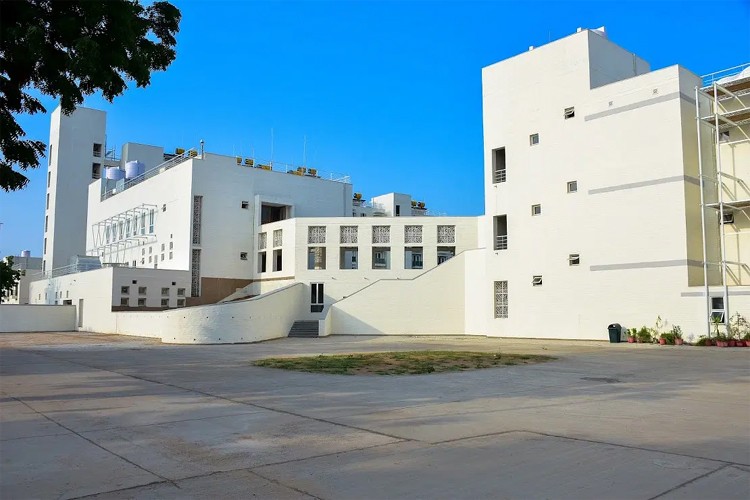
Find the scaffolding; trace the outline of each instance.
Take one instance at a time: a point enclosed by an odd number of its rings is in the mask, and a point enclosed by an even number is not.
[[[728,232],[725,226],[734,223],[734,217],[741,215],[750,219],[750,191],[745,180],[722,169],[722,154],[733,153],[736,145],[750,142],[748,131],[750,127],[750,62],[705,76],[701,87],[695,87],[698,159],[700,191],[702,246],[702,258],[707,335],[711,336],[711,327],[716,321],[727,325],[730,317],[729,266],[737,266],[740,275],[734,277],[737,285],[741,283],[742,271],[748,264],[727,259],[727,237],[739,238],[744,234],[739,231]],[[706,216],[707,210],[718,217],[719,230],[718,239],[720,260],[711,260],[708,254],[709,239]],[[709,268],[718,268],[721,276],[722,296],[722,309],[715,307],[710,292]],[[704,142],[711,147],[711,157],[707,163],[703,149]],[[730,161],[738,161],[732,157]],[[745,161],[750,162],[750,157]]]
[[[135,207],[95,223],[91,225],[93,240],[93,247],[87,251],[87,255],[96,255],[103,258],[106,254],[111,259],[114,255],[115,263],[119,261],[120,253],[137,246],[156,239],[154,228],[154,220],[157,210],[157,206],[152,204],[142,204]]]

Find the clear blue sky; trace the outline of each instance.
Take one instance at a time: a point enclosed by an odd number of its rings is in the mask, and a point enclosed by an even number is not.
[[[701,75],[750,61],[750,0],[676,1],[497,2],[241,2],[175,2],[183,14],[175,61],[167,71],[154,74],[150,88],[130,90],[111,104],[94,95],[84,105],[108,111],[108,145],[130,142],[189,147],[204,139],[209,152],[270,157],[272,128],[275,132],[275,160],[302,163],[303,137],[307,136],[308,165],[353,176],[354,189],[369,197],[391,191],[410,193],[433,209],[453,215],[475,215],[483,213],[481,67],[575,32],[577,27],[606,27],[611,40],[651,62],[652,70],[678,63]],[[30,173],[31,183],[24,191],[8,194],[0,191],[0,257],[29,248],[35,256],[41,255],[45,188],[45,168]],[[30,137],[48,142],[49,113],[20,119]],[[50,113],[57,104],[48,98],[44,101]]]

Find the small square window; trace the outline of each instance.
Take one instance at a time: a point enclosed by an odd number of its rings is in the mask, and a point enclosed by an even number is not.
[[[169,259],[172,260],[173,258],[173,252],[170,251],[169,254]]]
[[[242,201],[241,204],[241,208],[244,209],[249,209],[249,202],[247,201]]]
[[[185,299],[178,299],[177,302],[177,306],[180,307],[184,307],[185,305]]]
[[[541,205],[539,204],[534,204],[536,205],[532,205],[531,210],[532,216],[536,216],[541,215]]]
[[[164,261],[165,259],[165,254],[161,254],[161,261]]]
[[[565,108],[564,113],[564,118],[567,119],[573,118],[575,115],[575,111],[574,107],[568,107],[570,108]]]
[[[240,259],[243,260],[247,260],[248,258],[248,253],[246,252],[241,252],[240,255]]]
[[[171,240],[169,244],[169,249],[172,250],[173,248],[173,243]]]
[[[169,305],[169,299],[161,299],[161,306],[164,307],[168,307]]]
[[[162,287],[161,290],[161,295],[164,296],[169,296],[170,290],[168,287]]]
[[[567,183],[567,192],[569,193],[573,193],[577,192],[577,181],[570,181],[568,182]]]
[[[120,300],[120,305],[123,306],[129,306],[129,298],[126,297],[122,297]]]
[[[163,252],[165,249],[165,245],[163,242],[161,245],[161,251]]]
[[[177,295],[183,297],[185,296],[185,288],[178,288],[177,291]]]
[[[122,294],[126,295],[130,293],[130,287],[128,286],[121,286],[121,294]]]
[[[734,224],[734,213],[730,211],[726,211],[722,213],[721,218],[722,216],[721,223],[724,224]]]
[[[538,132],[534,134],[531,134],[529,137],[529,141],[531,146],[538,145],[540,141]]]
[[[569,265],[572,266],[578,266],[580,263],[580,255],[578,254],[569,254]]]
[[[171,282],[171,284],[172,286],[176,286],[176,282],[172,281],[174,282]]]
[[[132,284],[137,284],[137,280],[132,280]]]
[[[146,299],[144,298],[139,298],[138,301],[138,306],[146,306]]]
[[[148,259],[148,262],[151,263],[152,263],[153,259],[154,258],[150,255]]]
[[[533,275],[532,284],[534,286],[542,286],[543,281],[541,275],[535,275],[534,277]]]
[[[138,287],[138,294],[141,295],[146,295],[147,293],[147,287],[143,286],[145,287]]]

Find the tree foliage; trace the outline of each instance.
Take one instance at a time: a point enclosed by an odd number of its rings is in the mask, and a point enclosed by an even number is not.
[[[152,71],[166,69],[175,57],[176,36],[181,16],[179,10],[168,2],[158,1],[144,8],[137,0],[80,1],[26,0],[4,1],[0,2],[0,187],[7,191],[21,189],[29,182],[23,171],[38,167],[41,158],[45,156],[46,145],[40,141],[27,139],[15,116],[22,113],[33,114],[47,110],[30,92],[45,94],[59,99],[64,113],[68,114],[83,102],[84,96],[100,91],[110,102],[125,91],[129,81],[134,81],[139,88],[149,85]]]
[[[21,272],[13,269],[13,256],[9,256],[4,260],[0,261],[0,303],[2,303],[4,297],[11,294],[9,293],[18,282],[20,280]]]

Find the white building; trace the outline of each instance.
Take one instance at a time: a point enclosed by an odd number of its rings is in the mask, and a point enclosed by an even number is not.
[[[3,303],[12,304],[27,304],[30,302],[29,297],[29,286],[30,282],[41,277],[42,262],[42,258],[36,257],[31,257],[30,251],[24,249],[19,256],[12,256],[13,262],[12,269],[20,272],[20,278],[18,282],[9,292],[9,295],[3,298]],[[7,256],[4,262],[8,262]]]
[[[99,165],[104,135],[104,114],[83,108],[70,117],[53,114],[50,174],[51,206],[45,258],[47,272],[67,265],[78,253],[99,257],[105,269],[57,276],[31,283],[31,302],[76,304],[81,329],[158,336],[169,342],[236,342],[284,336],[294,321],[318,319],[323,334],[386,334],[455,333],[515,337],[604,339],[610,322],[630,326],[653,325],[657,315],[683,327],[687,335],[705,334],[711,315],[724,319],[735,311],[750,316],[750,193],[747,186],[750,179],[750,75],[736,75],[743,67],[717,76],[717,87],[678,65],[653,71],[646,61],[609,41],[603,30],[584,30],[483,69],[485,216],[476,217],[417,217],[430,213],[425,203],[395,192],[365,201],[352,187],[347,176],[208,153],[202,146],[170,155],[153,146],[126,144],[119,160],[107,152]],[[75,210],[60,211],[55,200],[76,200]],[[64,248],[60,245],[61,234],[71,235]],[[162,311],[184,305],[201,307]]]

